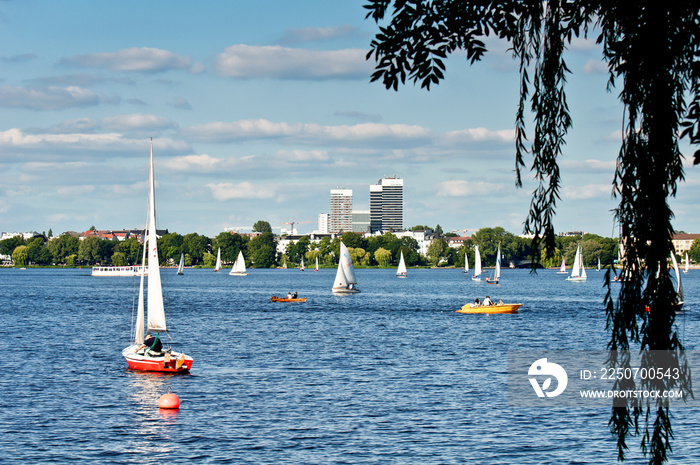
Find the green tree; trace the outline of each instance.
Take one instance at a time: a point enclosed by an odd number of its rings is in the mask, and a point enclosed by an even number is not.
[[[521,1],[488,2],[457,0],[432,1],[368,0],[368,16],[383,24],[371,45],[368,57],[377,60],[372,81],[381,80],[386,87],[396,89],[408,79],[428,89],[445,77],[445,57],[461,49],[473,64],[481,59],[486,51],[483,38],[491,33],[511,43],[514,56],[521,63],[520,99],[516,115],[516,184],[521,185],[521,173],[528,150],[533,156],[532,169],[538,182],[525,224],[526,231],[534,233],[531,249],[536,263],[542,250],[548,256],[556,251],[553,218],[562,183],[557,161],[572,123],[565,92],[568,70],[563,53],[574,38],[587,34],[596,24],[609,72],[609,87],[621,82],[620,99],[624,106],[623,140],[613,181],[613,193],[620,202],[614,213],[625,245],[624,273],[631,277],[619,290],[617,301],[612,298],[610,271],[606,276],[608,290],[605,302],[611,349],[629,350],[632,344],[644,349],[668,351],[683,367],[682,345],[674,326],[676,293],[665,262],[673,251],[670,200],[683,178],[682,156],[679,149],[679,137],[687,137],[692,145],[700,142],[700,10],[695,2],[661,2],[650,0],[630,2],[576,0],[568,1]],[[609,427],[617,440],[618,458],[624,460],[627,438],[641,427],[642,447],[652,463],[665,463],[673,435],[667,398],[613,409]],[[535,126],[531,147],[527,147],[526,128],[528,99]],[[610,360],[611,367],[629,368],[629,356]],[[690,377],[684,374],[675,386],[689,387]],[[641,387],[654,388],[652,380],[641,380]],[[700,163],[700,151],[695,151],[695,164]]]
[[[28,247],[24,245],[20,245],[15,248],[12,253],[12,257],[15,267],[26,267],[28,263]]]
[[[184,253],[190,255],[192,261],[192,265],[202,264],[204,255],[208,247],[210,241],[207,237],[196,233],[191,233],[184,236],[182,246]]]
[[[28,252],[28,261],[33,264],[40,265],[46,265],[51,263],[52,256],[49,250],[45,245],[43,238],[37,237],[27,243]]]
[[[247,244],[247,256],[251,257],[256,267],[260,267],[255,258],[257,255],[259,250],[264,247],[271,249],[273,252],[272,263],[261,266],[266,268],[274,265],[276,253],[276,244],[274,236],[271,232],[266,232],[251,239]],[[267,263],[269,250],[265,250],[264,258],[265,263]]]
[[[437,266],[440,264],[440,260],[444,257],[447,251],[448,247],[447,242],[443,239],[439,238],[433,240],[429,246],[426,254],[428,259],[433,266]]]
[[[688,252],[689,259],[692,261],[696,263],[700,262],[700,239],[695,239],[692,244]]]
[[[94,237],[87,237],[80,242],[78,252],[78,260],[82,263],[88,265],[93,265],[99,263],[100,251],[100,245],[101,239]]]
[[[5,255],[12,255],[15,248],[21,245],[25,245],[25,242],[22,236],[16,236],[0,241],[0,254]]]
[[[381,247],[374,252],[374,257],[379,266],[384,268],[389,267],[392,257],[391,251],[390,251]]]
[[[215,265],[216,260],[216,256],[208,252],[205,252],[201,260],[204,267],[213,268]]]
[[[117,266],[126,266],[128,263],[127,257],[125,253],[123,252],[116,252],[111,256],[111,261],[112,265]]]
[[[266,233],[272,233],[272,228],[269,222],[261,220],[259,220],[254,223],[253,227],[253,231],[255,232]]]
[[[263,244],[258,248],[255,251],[251,256],[251,260],[256,268],[269,268],[275,266],[275,259],[276,253],[274,248],[267,244]]]

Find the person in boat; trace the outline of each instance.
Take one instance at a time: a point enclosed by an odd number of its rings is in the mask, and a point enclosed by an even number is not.
[[[476,307],[482,306],[481,305],[480,300],[477,298],[476,297],[474,304],[471,306]]]
[[[494,305],[493,301],[492,301],[488,295],[487,295],[484,300],[483,303],[484,306],[487,306]]]
[[[147,348],[146,352],[155,354],[159,354],[162,350],[162,343],[159,338],[159,334],[154,335],[148,334],[144,340],[144,343],[139,346],[135,351],[138,352],[145,348]]]
[[[291,299],[292,297],[291,291],[290,293],[289,291],[286,297],[287,299]]]
[[[298,294],[295,290],[295,292],[292,296],[293,299],[297,299]]]

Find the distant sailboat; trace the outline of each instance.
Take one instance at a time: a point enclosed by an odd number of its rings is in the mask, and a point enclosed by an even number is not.
[[[220,249],[219,247],[217,254],[217,257],[215,267],[213,271],[216,272],[220,271],[222,268],[222,266]]]
[[[481,280],[480,276],[482,271],[481,266],[481,259],[479,250],[478,246],[475,246],[475,269],[474,274],[471,279],[477,281]]]
[[[178,275],[182,275],[184,271],[184,253],[182,253],[181,256],[177,272]]]
[[[229,274],[235,276],[247,276],[248,274],[245,265],[245,260],[240,249],[238,256]]]
[[[301,260],[301,264],[300,271],[305,271],[305,269],[304,260],[302,256]]]
[[[684,292],[681,279],[681,274],[680,274],[676,258],[675,257],[675,253],[671,252],[671,258],[675,274],[676,280],[676,289],[677,299],[676,306],[677,306],[676,310],[681,310],[684,303]]]
[[[686,251],[685,258],[685,263],[683,272],[686,273],[690,272],[689,271],[689,259],[688,254]]]
[[[406,266],[402,250],[401,252],[400,259],[396,274],[397,277],[401,278],[405,278],[406,276]]]
[[[489,284],[498,284],[500,280],[501,270],[501,255],[500,244],[499,242],[496,259],[496,264],[494,274],[494,278],[490,280],[488,276],[486,279],[486,283]]]
[[[314,271],[317,272],[319,268],[318,262],[318,258],[317,256],[315,262],[316,260],[316,262]]]
[[[598,258],[597,271],[601,271],[601,265],[600,258]]]
[[[347,248],[341,241],[340,246],[340,258],[334,283],[332,289],[332,293],[358,293],[361,291],[357,287],[357,283],[351,258]]]
[[[282,267],[283,269],[287,269],[286,259],[285,257]]]
[[[468,273],[469,271],[468,257],[466,251],[464,256],[465,260],[465,263],[463,273]]]
[[[569,281],[586,281],[587,277],[584,265],[583,264],[583,260],[581,255],[580,244],[578,244],[577,250],[571,274],[566,280]]]
[[[567,274],[565,263],[565,259],[563,257],[562,262],[559,271],[556,273],[563,274]]]

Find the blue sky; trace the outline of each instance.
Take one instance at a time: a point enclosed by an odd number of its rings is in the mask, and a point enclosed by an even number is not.
[[[515,189],[513,129],[518,96],[517,65],[501,42],[490,40],[487,59],[470,67],[462,54],[454,54],[447,63],[447,79],[429,92],[410,84],[394,92],[368,81],[373,65],[363,60],[376,29],[359,1],[200,1],[132,1],[108,2],[23,0],[0,2],[0,231],[49,231],[135,228],[145,224],[149,139],[153,137],[156,166],[158,226],[184,234],[195,232],[213,236],[226,229],[250,226],[257,220],[267,220],[275,228],[294,220],[302,233],[313,230],[319,213],[329,211],[329,190],[338,187],[353,189],[355,209],[369,209],[369,185],[394,174],[404,179],[404,226],[440,224],[445,231],[500,226],[520,234],[534,186],[526,170],[524,189]],[[615,90],[606,92],[607,76],[595,41],[579,39],[566,52],[570,70],[568,97],[574,122],[560,163],[564,187],[555,223],[557,231],[582,230],[607,236],[614,235],[611,192],[616,156],[619,148],[622,113]],[[699,233],[700,219],[695,210],[700,175],[687,159],[685,180],[673,202],[676,229]]]

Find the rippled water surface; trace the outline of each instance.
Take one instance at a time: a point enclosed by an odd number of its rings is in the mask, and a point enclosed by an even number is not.
[[[554,271],[504,270],[501,285],[473,282],[459,270],[409,270],[407,279],[396,279],[393,270],[356,270],[363,294],[335,297],[330,291],[336,270],[251,270],[248,277],[235,277],[209,270],[188,270],[180,277],[172,269],[162,270],[169,329],[177,349],[195,357],[191,375],[163,376],[128,371],[120,351],[129,344],[133,301],[137,284],[134,279],[89,277],[89,270],[4,270],[0,270],[0,350],[3,368],[0,380],[0,462],[5,463],[422,463],[480,463],[503,464],[578,463],[608,464],[616,461],[615,445],[608,431],[609,408],[531,409],[507,406],[507,351],[513,349],[604,349],[608,338],[604,328],[602,274],[591,271],[586,283],[570,283]],[[700,454],[700,412],[693,407],[672,410],[674,431],[672,463],[696,463]],[[683,275],[687,309],[676,322],[687,349],[700,349],[700,270]],[[454,313],[459,306],[488,294],[495,300],[524,303],[516,315],[466,315]],[[183,402],[179,411],[159,411],[158,398],[172,390]],[[295,291],[309,300],[302,304],[270,303],[269,297]],[[643,463],[637,437],[630,440],[630,463]]]

